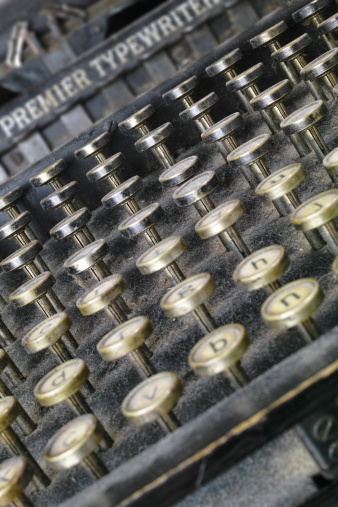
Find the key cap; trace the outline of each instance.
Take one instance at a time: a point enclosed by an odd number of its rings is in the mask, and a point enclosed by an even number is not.
[[[298,81],[301,76],[300,72],[307,64],[304,54],[307,50],[312,41],[311,37],[306,33],[282,47],[281,47],[272,54],[272,58],[279,63],[288,62],[294,67],[299,76]],[[306,80],[305,82],[310,92],[314,97],[315,100],[327,100],[326,95],[318,83],[315,81]]]
[[[272,147],[272,143],[271,136],[267,134],[263,134],[252,139],[241,145],[230,153],[227,158],[228,163],[230,164],[232,168],[236,169],[242,166],[248,166],[258,184],[259,183],[269,176],[270,172],[262,159]]]
[[[67,166],[63,159],[60,159],[45,168],[36,175],[29,179],[31,183],[34,187],[38,188],[45,185],[49,185],[54,192],[63,187],[63,185],[60,179],[60,175],[66,170]]]
[[[20,213],[18,206],[18,203],[23,195],[23,190],[19,187],[17,187],[12,190],[1,195],[0,196],[0,212],[6,212],[10,219],[16,218]],[[31,240],[35,240],[37,239],[35,235],[29,226],[27,226],[26,231],[27,236]]]
[[[145,135],[140,139],[136,141],[135,145],[136,149],[139,153],[143,153],[150,149],[153,154],[162,168],[165,169],[169,168],[176,163],[173,157],[165,143],[165,141],[169,136],[173,134],[174,129],[171,123],[165,123]]]
[[[318,282],[312,278],[304,278],[288,283],[270,295],[261,307],[261,313],[262,317],[271,328],[282,329],[297,327],[305,342],[310,343],[320,335],[312,319],[312,315],[318,308],[324,299],[324,295]]]
[[[39,275],[40,272],[36,265],[35,260],[42,250],[42,246],[40,242],[35,240],[23,246],[4,259],[0,264],[4,271],[7,272],[15,271],[21,269],[25,272],[28,278],[33,278]]]
[[[227,201],[209,212],[196,223],[195,229],[201,239],[208,239],[217,236],[225,247],[234,253],[238,259],[242,260],[245,257],[250,254],[250,250],[234,225],[243,215],[245,211],[242,204],[237,198],[233,200]]]
[[[125,312],[125,308],[130,311],[127,305],[122,299],[121,295],[126,288],[126,283],[122,276],[117,274],[114,274],[104,279],[92,286],[77,300],[76,304],[83,316],[86,316],[94,314],[100,311],[104,310],[110,319],[116,320],[120,324],[128,320]],[[121,300],[124,303],[121,305]]]
[[[141,210],[121,223],[118,228],[123,235],[129,239],[141,235],[145,238],[148,244],[154,245],[160,242],[161,238],[154,226],[155,226],[158,221],[162,219],[164,215],[164,211],[159,203],[152,203]]]
[[[83,248],[91,243],[91,239],[94,237],[90,234],[88,238],[88,229],[87,225],[90,220],[92,216],[88,208],[84,207],[75,212],[61,221],[57,224],[49,231],[51,236],[55,241],[59,241],[68,238],[72,238],[77,246],[80,248]]]
[[[104,361],[115,361],[123,357],[127,356],[132,365],[136,368],[142,378],[151,376],[157,373],[155,368],[149,358],[151,353],[145,343],[146,339],[152,334],[153,328],[146,316],[138,316],[123,323],[105,335],[99,342],[97,346],[97,350]]]
[[[249,382],[247,376],[242,368],[240,362],[250,344],[244,327],[240,324],[229,324],[224,326],[220,327],[209,333],[196,343],[189,353],[188,362],[197,375],[202,377],[215,375],[219,373],[224,373],[234,390],[237,389]]]
[[[126,134],[131,131],[135,130],[142,136],[143,136],[150,132],[150,128],[147,124],[148,119],[155,113],[154,107],[150,104],[135,112],[135,113],[118,124],[118,126],[122,132]]]
[[[111,273],[103,259],[109,252],[109,247],[104,239],[99,239],[81,249],[73,254],[65,261],[64,266],[70,274],[74,276],[77,281],[76,276],[83,272],[87,271],[94,280],[101,280],[106,277],[111,275]]]
[[[92,414],[85,414],[74,419],[65,425],[50,439],[45,447],[44,453],[44,457],[48,464],[56,470],[65,470],[81,464],[92,479],[99,479],[108,473],[107,468],[94,452],[102,438],[104,431],[96,417]]]
[[[201,136],[201,137],[206,144],[218,143],[216,144],[220,152],[226,160],[227,155],[233,150],[238,147],[238,143],[236,139],[233,134],[239,127],[243,125],[243,120],[240,113],[236,112],[237,113],[232,114],[221,120],[205,131]]]
[[[33,476],[33,470],[28,460],[22,456],[16,456],[3,461],[0,465],[0,506],[12,505],[26,507],[33,507],[33,505],[25,494],[24,491],[29,484]]]
[[[260,289],[265,289],[269,293],[277,290],[280,286],[278,279],[283,275],[290,265],[290,259],[283,246],[279,245],[270,245],[254,252],[241,262],[235,269],[233,275],[233,279],[242,287],[248,291],[252,291]]]
[[[263,198],[268,202],[272,202],[281,216],[286,216],[292,212],[302,204],[297,194],[294,189],[305,179],[305,174],[301,165],[296,163],[284,167],[277,171],[261,182],[256,189],[256,194]],[[311,246],[315,251],[321,249],[325,244],[318,231],[302,231]]]
[[[179,379],[174,373],[168,372],[161,372],[148,378],[136,386],[127,396],[124,400],[122,406],[122,414],[133,424],[139,426],[156,421],[162,428],[167,433],[174,431],[180,424],[176,417],[172,412],[182,393],[183,387]]]
[[[95,415],[87,403],[80,390],[87,384],[90,373],[84,361],[78,357],[64,362],[49,372],[37,383],[34,389],[34,396],[42,406],[49,407],[60,403],[65,402],[70,409],[77,415],[91,414]],[[103,450],[109,449],[114,442],[105,430],[103,430],[100,446]]]
[[[337,32],[338,26],[338,13],[335,13],[335,14],[331,16],[327,19],[320,23],[317,27],[319,33],[326,36],[327,47],[330,49],[335,49],[333,48],[337,47],[337,42],[333,34]]]
[[[116,130],[117,126],[116,124],[113,124],[111,130],[108,132],[104,132],[92,140],[85,145],[75,151],[75,155],[80,161],[89,157],[93,157],[98,163],[105,162],[106,158],[103,152],[105,146],[111,142],[113,136],[113,132]]]
[[[304,80],[310,80],[312,81],[320,79],[325,83],[327,87],[331,90],[338,84],[338,80],[336,75],[334,71],[338,63],[338,48],[334,48],[321,55],[314,60],[307,64],[300,72],[300,73]]]
[[[33,482],[40,490],[47,486],[50,482],[48,477],[35,460],[21,440],[10,425],[15,421],[26,435],[28,435],[37,427],[29,418],[28,414],[25,414],[26,423],[22,424],[22,419],[23,415],[22,410],[14,397],[10,396],[0,399],[0,441],[13,456],[21,455],[27,458],[31,465],[33,470]]]
[[[330,4],[331,0],[314,0],[310,2],[310,3],[293,13],[293,18],[296,23],[302,23],[306,25],[311,23],[316,29],[323,22],[322,11],[324,9]],[[329,34],[326,35],[322,34],[320,36],[325,44],[330,48],[330,42],[333,37]]]
[[[253,49],[256,49],[262,47],[268,47],[268,48],[272,54],[282,46],[278,40],[281,34],[285,33],[289,29],[285,21],[281,21],[249,40]],[[293,70],[291,65],[286,62],[280,62],[279,65],[282,70],[293,85],[298,84],[300,80],[297,75]]]
[[[296,229],[303,231],[309,231],[317,229],[327,244],[332,253],[336,255],[338,254],[338,232],[334,220],[338,214],[338,189],[332,189],[325,192],[320,193],[307,200],[292,212],[290,219]]]
[[[337,182],[338,168],[338,148],[335,148],[335,149],[328,153],[324,158],[322,163],[331,179],[335,184]]]
[[[71,353],[61,339],[69,330],[72,324],[71,320],[65,312],[52,315],[35,326],[23,337],[22,344],[25,350],[29,355],[47,349],[54,354],[59,362],[64,362],[73,358]]]
[[[159,180],[163,188],[168,188],[178,186],[185,182],[194,176],[201,168],[201,162],[197,156],[191,156],[183,159],[161,173]]]
[[[123,153],[119,152],[114,155],[104,160],[86,173],[86,175],[89,181],[95,183],[99,181],[107,181],[111,188],[115,188],[122,183],[119,173],[119,171],[125,163],[125,158]]]
[[[174,318],[186,315],[191,312],[193,316],[203,332],[209,332],[217,327],[213,318],[203,303],[213,294],[215,287],[214,281],[208,273],[201,273],[186,279],[168,291],[162,298],[160,304],[167,317]]]
[[[309,146],[315,153],[321,162],[329,151],[325,142],[315,124],[326,115],[327,109],[323,101],[314,101],[300,108],[292,113],[281,122],[280,126],[287,135],[298,133],[303,133]]]
[[[66,216],[70,216],[77,211],[77,208],[73,202],[75,196],[79,193],[80,189],[77,182],[73,181],[63,186],[59,189],[50,194],[40,201],[40,203],[44,211],[48,211],[53,210],[60,208]]]
[[[218,183],[216,175],[213,171],[206,171],[190,179],[176,190],[173,195],[173,199],[178,206],[183,207],[193,205],[201,216],[203,216],[208,212],[215,208],[214,202],[210,199],[209,194],[218,187]]]
[[[134,176],[118,186],[103,197],[101,201],[107,208],[113,208],[117,206],[122,206],[127,211],[130,216],[140,211],[140,207],[134,198],[143,188],[143,182],[139,176]]]

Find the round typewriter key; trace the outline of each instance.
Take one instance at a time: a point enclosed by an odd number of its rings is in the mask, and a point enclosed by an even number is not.
[[[81,249],[81,250],[75,253],[65,261],[64,266],[71,275],[78,275],[88,270],[89,274],[96,280],[101,280],[107,276],[110,276],[111,274],[103,260],[103,259],[109,252],[109,248],[105,240],[99,239]]]
[[[40,271],[35,264],[34,261],[39,254],[42,250],[42,245],[36,240],[34,240],[17,250],[9,256],[4,259],[0,264],[5,272],[9,272],[20,269],[23,269],[29,278],[33,278],[39,275]]]
[[[0,465],[0,506],[4,507],[10,505],[25,507],[32,507],[32,503],[28,499],[24,493],[24,490],[31,480],[33,475],[33,470],[28,460],[22,456],[16,456],[3,461]]]
[[[220,152],[226,161],[226,156],[234,149],[239,146],[238,145],[237,141],[233,134],[235,130],[243,124],[243,120],[240,114],[237,112],[224,118],[205,131],[201,136],[202,140],[209,144],[217,142],[218,147]]]
[[[337,47],[337,42],[333,34],[333,33],[337,32],[338,28],[338,13],[336,13],[330,17],[322,22],[317,26],[318,30],[318,32],[322,35],[326,35],[327,45],[329,49],[333,49],[333,48]]]
[[[65,470],[81,464],[93,479],[99,479],[108,473],[106,467],[94,452],[102,438],[103,434],[103,429],[94,415],[90,414],[85,414],[74,419],[60,429],[48,442],[44,451],[44,457],[48,464],[57,470]]]
[[[50,194],[40,201],[42,208],[46,211],[54,210],[60,208],[64,211],[65,215],[68,216],[75,212],[77,209],[73,202],[75,196],[79,193],[80,189],[77,182],[73,181]]]
[[[241,260],[245,257],[250,254],[249,248],[247,246],[236,229],[234,225],[243,215],[245,211],[241,202],[237,199],[229,201],[222,204],[208,213],[196,223],[195,229],[201,239],[208,239],[217,235],[226,248],[230,249]]]
[[[160,203],[154,203],[147,206],[132,216],[121,223],[118,228],[123,235],[128,238],[132,238],[142,234],[145,238],[149,245],[153,245],[162,240],[154,227],[157,222],[163,218],[164,213]]]
[[[178,186],[191,178],[200,170],[201,166],[201,162],[197,156],[190,156],[178,162],[168,169],[166,170],[160,175],[159,180],[163,188],[170,187]]]
[[[176,235],[166,238],[152,247],[137,259],[136,265],[142,274],[145,275],[151,274],[159,271],[164,270],[167,275],[174,280],[175,283],[179,283],[185,278],[175,261],[186,251],[186,245],[181,236]]]
[[[165,123],[145,135],[135,143],[135,147],[139,153],[143,153],[150,149],[163,169],[166,169],[170,167],[175,163],[174,159],[166,145],[165,140],[175,131],[171,123]]]
[[[23,190],[19,187],[17,187],[4,194],[0,195],[0,212],[6,212],[10,218],[14,218],[20,214],[20,213],[17,207],[17,203],[23,194]]]
[[[326,85],[331,89],[338,84],[338,81],[334,71],[335,68],[338,63],[338,48],[333,48],[335,49],[331,49],[306,65],[300,72],[302,76],[305,80],[314,80],[320,78],[322,78]]]
[[[93,156],[99,163],[105,160],[105,156],[102,152],[105,146],[111,141],[113,132],[115,131],[117,127],[116,123],[114,123],[111,128],[110,132],[104,132],[92,140],[82,147],[75,151],[75,156],[80,160]]]
[[[331,0],[313,0],[305,6],[293,13],[293,18],[295,22],[299,23],[303,23],[306,25],[311,22],[316,29],[323,21],[323,19],[321,11],[325,8],[330,4]],[[331,34],[329,33],[327,34],[322,34],[320,35],[323,41],[330,49],[333,38]]]
[[[311,317],[318,308],[324,299],[324,295],[319,284],[315,279],[309,278],[304,278],[289,283],[280,288],[268,297],[261,309],[261,314],[264,320],[268,323],[270,327],[280,329],[291,328],[296,326],[307,343],[317,338],[319,334]]]
[[[256,83],[260,77],[264,74],[264,66],[262,63],[258,63],[235,77],[228,81],[226,85],[228,90],[231,92],[241,90],[239,91],[244,91],[248,98],[251,99],[259,93]]]
[[[23,375],[15,364],[6,352],[5,350],[0,347],[0,373],[4,372],[14,388],[15,387],[22,383],[25,379],[24,375]]]
[[[268,287],[274,291],[278,289],[281,286],[277,280],[282,276],[289,266],[290,260],[284,248],[279,245],[270,245],[254,252],[241,262],[236,268],[233,274],[234,280],[247,290],[250,291],[256,290]]]
[[[337,256],[334,261],[332,265],[332,269],[336,276],[338,276],[338,256]]]
[[[272,53],[273,59],[281,64],[290,62],[290,63],[295,69],[298,75],[307,64],[303,54],[308,48],[312,41],[311,37],[306,33],[299,37]],[[327,100],[325,93],[317,82],[306,81],[307,87],[316,100]]]
[[[53,406],[62,402],[66,403],[76,415],[81,415],[92,412],[80,391],[80,390],[87,383],[90,373],[84,361],[78,357],[61,364],[45,375],[36,385],[34,391],[34,396],[42,406]],[[106,450],[114,443],[108,434],[104,432],[101,443],[102,442]]]
[[[206,171],[189,180],[175,191],[173,195],[173,199],[178,206],[183,207],[193,204],[201,216],[205,215],[209,211],[216,207],[208,195],[217,187],[218,183],[216,175],[213,171]]]
[[[34,187],[40,187],[49,184],[53,190],[57,190],[63,186],[59,178],[59,177],[65,170],[67,166],[63,159],[60,159],[55,162],[44,169],[39,173],[31,178],[30,177],[30,181]]]
[[[324,117],[328,110],[322,100],[319,101],[315,101],[302,107],[291,114],[281,122],[281,127],[287,135],[303,132],[307,141],[317,156],[321,162],[325,156],[329,151],[324,140],[318,130],[315,124]]]
[[[139,176],[135,176],[122,183],[103,197],[101,201],[106,207],[111,208],[118,206],[123,206],[130,215],[137,213],[141,209],[134,199],[134,198],[139,191],[143,189],[143,184],[142,180]]]
[[[154,107],[150,104],[137,111],[132,115],[123,121],[118,124],[118,126],[122,132],[127,133],[133,130],[137,130],[142,136],[147,134],[150,130],[146,124],[148,120],[155,112]]]
[[[336,255],[338,252],[338,232],[334,220],[338,214],[338,189],[332,189],[316,195],[306,201],[293,211],[290,217],[291,221],[296,228],[302,231],[309,231],[318,228],[319,232],[326,242],[329,249]]]
[[[72,359],[72,356],[65,345],[61,340],[62,336],[66,335],[70,328],[72,323],[67,314],[63,312],[55,314],[39,323],[26,334],[22,340],[22,344],[25,350],[29,355],[43,350],[48,349],[54,354],[55,354],[59,361],[64,362]]]
[[[141,373],[142,377],[148,377],[155,374],[156,370],[149,358],[151,354],[148,348],[145,344],[146,339],[150,336],[153,330],[152,326],[147,317],[142,316],[138,316],[125,322],[105,335],[100,341],[97,346],[98,351],[104,361],[114,361],[126,356],[137,369]]]
[[[88,208],[82,208],[80,209],[64,219],[57,224],[49,231],[54,240],[58,241],[67,238],[73,238],[76,244],[81,248],[86,246],[91,242],[87,235],[87,227],[86,227],[92,216]]]
[[[213,294],[215,287],[214,281],[208,273],[201,273],[188,278],[171,289],[162,297],[160,304],[161,308],[169,318],[174,318],[185,315],[191,312],[197,322],[203,331],[209,332],[216,328],[216,324],[203,303]]]
[[[218,96],[213,92],[194,103],[187,108],[182,112],[179,115],[182,121],[186,122],[190,121],[194,121],[200,132],[202,133],[215,123],[214,122],[209,114],[211,109],[219,100]]]
[[[228,163],[234,168],[237,168],[241,166],[246,165],[250,168],[255,178],[259,182],[269,176],[269,171],[262,159],[267,152],[272,148],[271,135],[265,134],[256,137],[241,145],[230,153],[227,158]]]
[[[176,86],[162,95],[163,99],[169,102],[181,101],[185,107],[189,107],[193,103],[191,98],[189,101],[189,99],[192,93],[198,84],[199,82],[197,76],[194,75],[190,78]]]
[[[11,425],[14,421],[19,424],[23,432],[27,435],[31,433],[37,426],[30,419],[20,406],[15,398],[11,396],[0,398],[0,441],[12,455],[21,455],[27,458],[32,467],[34,476],[33,480],[36,486],[40,489],[47,486],[50,482],[49,479],[31,455],[20,439],[11,427]],[[22,415],[25,414],[25,423],[22,425]]]
[[[172,432],[180,425],[172,411],[181,396],[183,388],[179,379],[174,373],[168,372],[162,372],[148,378],[136,386],[127,396],[124,400],[122,406],[122,413],[132,423],[139,426],[156,421],[167,432]]]
[[[338,148],[335,148],[335,149],[328,153],[323,160],[323,166],[324,166],[332,181],[337,181],[338,169]]]
[[[114,188],[122,183],[118,171],[125,163],[125,159],[124,155],[120,152],[119,152],[105,160],[87,172],[86,175],[90,182],[95,182],[105,180],[109,183],[112,188]]]
[[[87,316],[98,312],[102,310],[111,318],[117,320],[120,324],[127,320],[127,316],[119,304],[121,300],[121,295],[124,291],[126,287],[126,283],[121,275],[115,274],[104,279],[92,286],[78,299],[76,303],[82,315]]]
[[[216,329],[199,340],[191,350],[188,359],[189,364],[196,374],[202,377],[207,376],[211,376],[220,373],[225,373],[231,384],[234,389],[241,387],[247,383],[247,377],[240,365],[240,361],[248,348],[250,343],[244,327],[240,324],[229,324]]]
[[[209,77],[219,76],[223,76],[227,82],[232,79],[237,76],[237,72],[234,68],[235,64],[243,58],[243,53],[238,47],[236,49],[227,54],[206,68],[206,72]],[[238,90],[237,89],[236,93],[239,99],[248,113],[253,112],[251,107],[247,98],[242,91]]]

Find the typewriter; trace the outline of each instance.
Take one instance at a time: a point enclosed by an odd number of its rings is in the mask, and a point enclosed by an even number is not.
[[[106,507],[111,506],[241,507],[334,506],[338,504],[338,105],[338,3],[334,0],[165,0],[73,0],[49,2],[12,0],[0,6],[1,43],[0,58],[0,238],[1,242],[0,305],[0,505]]]

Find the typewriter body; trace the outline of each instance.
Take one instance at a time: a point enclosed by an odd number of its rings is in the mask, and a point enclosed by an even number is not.
[[[12,505],[117,506],[332,506],[338,503],[338,243],[337,222],[338,140],[337,119],[338,5],[336,1],[195,0],[139,1],[77,0],[69,3],[13,2],[1,6],[0,129],[1,346],[14,365],[15,382],[8,361],[0,373],[0,476],[9,484],[3,463],[14,455],[23,455],[34,464],[29,479],[22,480],[14,496],[5,491],[2,496]],[[44,398],[42,378],[77,359],[81,368],[81,386],[64,396]],[[131,320],[138,329],[139,344],[127,352],[112,352],[103,340],[118,330],[121,339]],[[137,413],[138,389],[155,378],[173,384],[153,384],[142,398],[160,403]],[[12,396],[19,405],[18,417],[5,424],[1,404]],[[246,258],[267,247],[250,265],[261,262],[261,277],[244,276]],[[237,336],[241,344],[221,360],[217,353]],[[197,347],[208,334],[214,356],[206,358]],[[279,257],[268,273],[263,270],[269,255]],[[50,342],[40,347],[34,343],[34,331]],[[309,201],[313,208],[310,219],[299,213]],[[42,322],[63,314],[53,330]],[[90,436],[84,425],[95,420],[97,425]],[[75,451],[71,448],[74,437],[85,442]],[[61,449],[59,456],[55,436],[61,433]],[[78,413],[83,425],[72,428]],[[63,374],[56,372],[55,389]]]

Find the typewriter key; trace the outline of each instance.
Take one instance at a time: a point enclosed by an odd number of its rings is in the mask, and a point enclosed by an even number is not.
[[[17,387],[20,384],[25,380],[24,376],[6,352],[5,350],[0,347],[0,373],[4,372],[13,387]]]
[[[311,37],[306,33],[301,36],[275,51],[272,55],[273,59],[278,62],[290,62],[299,74],[307,64],[307,63],[303,55],[312,41]],[[324,92],[318,83],[314,81],[306,81],[306,84],[309,90],[316,100],[327,100],[326,96]]]
[[[118,125],[114,124],[110,132],[104,132],[92,140],[82,147],[75,151],[75,156],[80,160],[82,160],[89,157],[93,157],[96,161],[100,163],[106,160],[106,156],[102,153],[105,146],[111,141],[113,132],[116,130],[117,126]]]
[[[199,100],[194,103],[189,107],[179,114],[181,120],[185,122],[194,121],[198,128],[201,133],[205,131],[214,124],[214,122],[209,113],[211,109],[219,100],[218,96],[213,91],[211,93]]]
[[[99,479],[108,473],[108,470],[94,452],[103,437],[104,431],[96,417],[92,414],[85,414],[74,419],[60,429],[48,442],[44,451],[44,457],[48,464],[57,470],[65,470],[81,464],[89,475],[94,479]]]
[[[178,162],[168,169],[161,173],[159,180],[163,188],[178,186],[191,178],[200,170],[201,166],[201,162],[197,156],[190,156]]]
[[[198,80],[196,76],[192,76],[192,77],[178,85],[161,96],[169,102],[181,101],[187,113],[180,118],[184,121],[193,120],[200,132],[204,132],[208,127],[214,123],[212,119],[208,113],[213,105],[219,100],[215,93],[210,94],[197,102],[193,101],[192,94],[198,84]]]
[[[288,29],[287,24],[283,21],[281,21],[249,40],[253,49],[261,47],[268,47],[271,53],[273,53],[281,47],[278,39],[281,34],[285,33]],[[297,74],[293,71],[292,67],[286,62],[280,62],[279,64],[286,76],[291,82],[295,86],[299,81]]]
[[[57,190],[63,187],[63,185],[59,178],[61,174],[65,171],[66,167],[67,167],[65,161],[62,159],[60,159],[55,162],[44,169],[39,173],[31,178],[30,177],[30,181],[33,186],[37,188],[47,184],[51,186],[52,190],[56,191]]]
[[[280,124],[282,120],[288,116],[284,105],[282,101],[285,96],[289,94],[292,88],[289,80],[285,80],[276,84],[265,90],[250,101],[252,107],[256,110],[270,110],[276,119],[274,126],[274,132],[277,133],[280,131]],[[300,156],[304,156],[310,151],[304,141],[299,134],[292,134],[290,139]]]
[[[142,137],[151,131],[147,125],[148,120],[155,112],[154,107],[150,104],[137,111],[132,115],[123,121],[118,124],[118,126],[123,133],[128,133],[129,131],[136,130]]]
[[[329,249],[336,255],[338,254],[338,232],[334,220],[338,214],[338,189],[332,189],[325,192],[320,193],[307,200],[292,212],[290,219],[294,226],[301,231],[310,231],[314,229],[317,229],[326,242]]]
[[[258,183],[268,177],[270,173],[263,160],[261,160],[272,147],[271,135],[265,134],[256,137],[241,145],[230,153],[227,158],[228,163],[234,168],[238,168],[244,165],[249,167]]]
[[[168,372],[161,372],[148,378],[136,386],[127,396],[124,400],[122,406],[122,413],[133,424],[139,426],[156,421],[162,428],[166,432],[173,432],[180,424],[176,417],[172,412],[182,393],[183,387],[179,379],[174,373]]]
[[[233,225],[241,218],[245,211],[241,202],[237,199],[227,201],[211,211],[198,221],[195,228],[201,239],[208,239],[217,235],[224,246],[231,251],[241,260],[251,253],[241,236]]]
[[[49,232],[53,239],[57,241],[67,238],[73,238],[74,242],[78,247],[83,248],[88,245],[95,240],[90,232],[88,235],[89,229],[88,231],[87,225],[90,220],[92,216],[88,208],[82,208],[70,215],[65,218],[53,227]]]
[[[320,161],[322,161],[325,156],[329,151],[324,140],[315,125],[318,121],[324,117],[327,112],[327,109],[323,101],[315,101],[306,105],[295,111],[282,121],[280,125],[281,127],[287,135],[303,132],[306,139]]]
[[[16,218],[20,213],[19,208],[18,210],[17,204],[23,194],[23,190],[19,187],[17,187],[12,190],[4,194],[0,195],[0,212],[6,212],[11,219]]]
[[[143,187],[143,182],[139,176],[134,176],[118,186],[103,197],[101,201],[105,206],[109,208],[113,208],[117,206],[123,206],[131,216],[141,210],[134,198],[137,194]]]
[[[298,23],[303,23],[307,25],[311,23],[316,29],[323,21],[323,19],[321,11],[325,8],[330,4],[331,0],[313,0],[308,4],[297,11],[292,15],[295,22]],[[329,47],[332,42],[333,36],[329,33],[327,34],[322,34],[320,35],[324,43]]]
[[[28,435],[37,427],[25,412],[24,413],[25,420],[23,423],[23,410],[19,405],[16,399],[12,395],[4,398],[0,399],[0,441],[13,456],[21,455],[27,458],[32,466],[34,475],[33,480],[36,486],[40,489],[47,486],[50,482],[49,478],[46,475],[35,460],[10,425],[15,421],[26,435]]]
[[[216,142],[220,150],[219,150],[226,160],[226,156],[233,150],[238,147],[237,141],[233,134],[235,130],[243,124],[243,120],[240,113],[236,112],[237,113],[232,114],[221,120],[205,131],[201,136],[201,137],[207,144],[211,144]]]
[[[281,286],[277,279],[282,276],[289,266],[290,260],[284,248],[279,245],[270,245],[254,252],[241,262],[235,269],[233,276],[234,280],[247,290],[252,291],[269,287],[271,290],[275,291]]]
[[[139,257],[136,262],[136,265],[143,275],[148,275],[163,270],[169,278],[173,280],[175,283],[179,283],[186,278],[175,261],[185,252],[187,246],[181,236],[175,235],[166,238],[152,247]]]
[[[69,216],[75,212],[77,208],[73,202],[75,196],[79,193],[80,189],[76,180],[71,182],[50,194],[40,201],[42,208],[46,211],[54,210],[60,208],[61,208],[65,215]]]
[[[72,255],[65,261],[64,266],[71,275],[78,275],[88,270],[88,272],[94,280],[101,280],[112,274],[103,260],[103,259],[109,252],[109,248],[105,240],[100,239],[91,243]]]
[[[62,336],[66,335],[70,328],[72,323],[67,314],[63,312],[64,313],[58,313],[44,320],[30,330],[22,339],[22,344],[25,350],[29,355],[43,350],[48,349],[57,357],[58,361],[64,362],[72,359],[72,356],[65,345],[62,340]]]
[[[241,367],[240,361],[248,348],[250,343],[244,327],[240,324],[229,324],[218,328],[206,335],[194,345],[189,354],[188,360],[189,364],[199,377],[210,376],[223,372],[229,380],[232,387],[236,390],[248,382],[247,376]]]
[[[139,371],[142,377],[149,377],[156,374],[156,369],[148,358],[151,354],[145,343],[146,339],[152,334],[153,328],[147,317],[142,316],[138,316],[123,323],[105,335],[100,341],[97,346],[98,351],[104,361],[114,361],[126,356],[137,370]]]
[[[216,207],[208,195],[217,187],[218,183],[216,175],[213,171],[206,171],[191,179],[176,190],[173,195],[173,198],[176,204],[180,207],[188,206],[193,204],[200,215],[203,216]]]
[[[34,389],[34,395],[40,404],[47,407],[55,405],[62,402],[66,403],[76,415],[81,415],[92,412],[85,399],[79,390],[84,387],[88,381],[90,373],[84,361],[78,357],[61,364],[45,375],[36,385]],[[101,443],[104,449],[108,449],[114,443],[105,430],[102,436]]]
[[[338,276],[338,256],[337,256],[332,264],[332,269],[336,276]]]
[[[318,30],[318,32],[322,35],[326,35],[327,37],[326,36],[327,45],[329,49],[333,49],[337,46],[337,42],[333,34],[333,33],[337,32],[338,28],[338,13],[336,13],[330,17],[322,22],[317,26]]]
[[[311,317],[318,308],[324,299],[324,295],[319,284],[315,279],[309,278],[304,278],[289,283],[283,286],[269,296],[262,306],[261,311],[261,315],[270,327],[278,329],[297,327],[304,340],[308,343],[317,338],[319,334]]]
[[[226,81],[230,81],[238,75],[234,68],[235,64],[243,58],[243,52],[238,48],[237,48],[221,58],[206,68],[206,72],[209,77],[219,76],[223,76]],[[240,90],[236,90],[236,94],[246,110],[249,113],[253,112],[252,108],[247,98],[244,93]]]
[[[335,68],[338,63],[338,48],[333,48],[335,49],[331,49],[306,65],[300,72],[300,73],[305,80],[313,80],[321,78],[330,89],[331,89],[338,84],[337,76],[335,74],[333,69]]]
[[[213,293],[215,289],[214,281],[208,273],[201,273],[186,279],[168,291],[162,298],[160,304],[162,309],[169,318],[176,318],[187,314],[191,312],[196,321],[204,332],[209,332],[217,327],[213,318],[205,307],[204,303]]]
[[[34,261],[42,250],[42,245],[36,240],[34,240],[17,250],[9,256],[4,259],[0,264],[5,272],[9,272],[21,269],[26,273],[29,278],[33,278],[41,274]]]
[[[171,123],[165,123],[145,135],[135,143],[135,147],[139,153],[143,153],[149,150],[152,152],[163,169],[166,169],[170,167],[175,163],[174,159],[166,145],[165,140],[175,131]]]
[[[163,218],[164,213],[160,203],[152,203],[121,223],[118,228],[123,235],[129,239],[137,236],[141,234],[144,236],[148,244],[154,245],[160,242],[161,238],[154,227],[157,222]]]
[[[24,490],[31,480],[33,475],[33,469],[28,460],[22,456],[16,456],[3,461],[0,465],[0,506],[3,507],[10,505],[21,507],[33,507],[33,505],[24,493]]]
[[[115,188],[122,183],[122,181],[117,171],[124,165],[125,161],[124,155],[120,152],[119,152],[97,165],[86,173],[87,178],[90,182],[94,182],[106,180],[112,188]]]
[[[123,300],[121,295],[124,291],[126,287],[126,283],[121,275],[115,274],[104,279],[92,286],[78,299],[76,303],[82,315],[86,316],[94,314],[102,310],[112,319],[118,320],[119,325],[127,320],[125,312],[125,308],[130,311]]]
[[[323,166],[324,166],[332,181],[335,182],[337,181],[338,169],[338,148],[335,148],[335,149],[328,153],[323,160]]]

